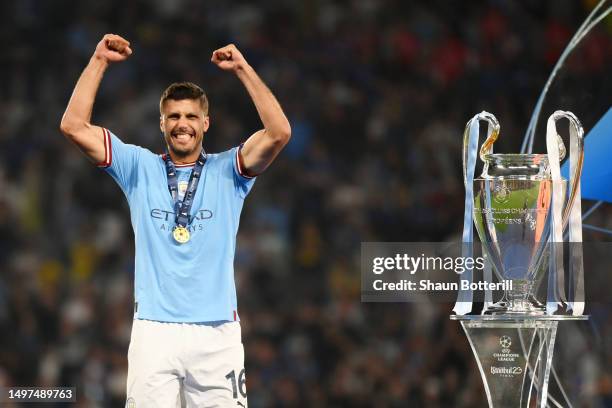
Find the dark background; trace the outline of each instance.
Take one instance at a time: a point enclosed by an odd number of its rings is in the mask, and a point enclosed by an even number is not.
[[[468,344],[457,322],[448,321],[451,304],[364,304],[360,302],[359,250],[361,241],[458,241],[463,218],[463,187],[461,177],[461,137],[466,120],[483,109],[494,113],[503,125],[496,151],[518,151],[537,97],[560,54],[596,2],[592,1],[326,1],[109,1],[102,2],[26,0],[0,3],[0,224],[0,385],[25,386],[76,385],[82,407],[119,407],[124,405],[128,346],[133,306],[133,237],[125,198],[112,179],[89,163],[59,132],[60,119],[78,76],[104,33],[118,33],[132,42],[133,57],[109,68],[96,100],[92,122],[108,127],[126,141],[161,152],[158,104],[160,94],[170,82],[189,80],[203,85],[210,99],[211,127],[203,142],[207,151],[230,149],[262,126],[241,82],[209,62],[213,50],[233,41],[277,96],[292,124],[293,138],[276,162],[257,181],[243,212],[235,264],[251,407],[482,407],[486,405],[481,381]],[[576,407],[612,407],[612,316],[610,304],[590,306],[591,323],[564,323],[559,335],[555,360]],[[569,85],[553,88],[555,100],[541,113],[547,117],[556,108],[573,108],[588,129],[610,104],[609,82],[612,26],[609,17],[573,56],[562,78]],[[606,205],[588,220],[599,226],[612,226],[611,207]],[[606,240],[608,236],[585,231],[585,240]]]

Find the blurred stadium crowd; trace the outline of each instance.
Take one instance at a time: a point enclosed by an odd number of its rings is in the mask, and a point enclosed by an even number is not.
[[[134,54],[126,63],[110,66],[99,93],[93,118],[128,142],[162,152],[158,107],[160,93],[171,81],[190,80],[203,85],[210,99],[211,128],[203,143],[209,152],[233,147],[260,127],[254,107],[237,79],[208,63],[212,50],[233,41],[278,97],[292,123],[293,139],[274,165],[258,179],[243,211],[236,262],[239,311],[242,319],[250,407],[482,407],[486,405],[483,389],[469,346],[457,322],[449,322],[450,304],[365,304],[360,302],[359,244],[363,241],[440,241],[458,239],[464,211],[460,156],[462,128],[469,117],[483,109],[496,113],[502,124],[501,151],[517,150],[538,95],[560,53],[595,3],[591,1],[545,1],[409,2],[393,0],[202,2],[195,0],[155,1],[133,0],[95,2],[31,0],[1,3],[0,58],[0,385],[76,385],[81,407],[118,407],[124,405],[128,347],[133,307],[133,236],[123,195],[112,179],[90,163],[58,133],[59,122],[73,86],[103,33],[119,33],[131,41]],[[582,407],[612,407],[612,315],[609,303],[596,311],[594,321],[563,327],[557,346],[559,363],[574,400]],[[611,26],[593,33],[572,74],[581,82],[610,71]],[[595,224],[611,227],[612,214],[607,207],[593,215]]]

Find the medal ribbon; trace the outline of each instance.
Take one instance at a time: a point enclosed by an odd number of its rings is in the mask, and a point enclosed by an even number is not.
[[[178,183],[175,166],[171,159],[169,154],[166,154],[164,159],[167,174],[168,188],[174,202],[175,222],[178,227],[186,227],[189,223],[189,214],[198,186],[198,182],[207,159],[206,154],[203,149],[191,172],[188,184],[188,186],[182,201],[178,197]]]

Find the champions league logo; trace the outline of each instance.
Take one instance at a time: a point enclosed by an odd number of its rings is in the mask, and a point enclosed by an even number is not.
[[[510,336],[504,335],[499,338],[499,344],[502,348],[501,353],[494,353],[493,356],[497,362],[503,364],[498,366],[492,365],[490,369],[491,374],[509,378],[519,375],[523,373],[518,353],[511,353],[510,348],[512,344],[512,340]],[[512,366],[506,365],[508,363],[520,364]]]
[[[501,336],[499,342],[502,349],[509,349],[512,343],[511,338],[508,336]]]
[[[512,342],[512,338],[507,335],[502,335],[499,339],[499,344],[501,347],[501,352],[497,352],[493,353],[494,359],[499,362],[516,362],[519,358],[519,353],[513,353],[510,349]]]

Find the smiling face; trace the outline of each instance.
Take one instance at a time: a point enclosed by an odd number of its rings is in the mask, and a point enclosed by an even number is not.
[[[209,126],[209,118],[199,99],[182,99],[178,100],[168,99],[162,103],[161,110],[160,127],[164,135],[171,156],[174,161],[181,163],[187,163],[195,161],[199,155],[201,150],[203,137]]]

